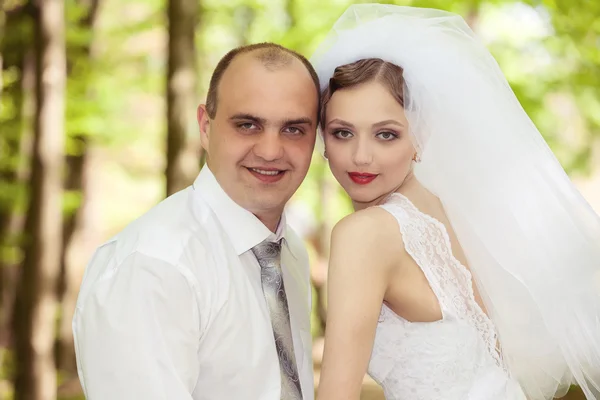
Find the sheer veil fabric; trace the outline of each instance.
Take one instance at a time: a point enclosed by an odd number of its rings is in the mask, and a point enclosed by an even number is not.
[[[521,385],[529,399],[547,399],[564,394],[571,383],[580,384],[588,399],[600,399],[600,219],[576,189],[530,119],[522,108],[493,57],[460,16],[439,10],[372,4],[352,5],[340,18],[312,58],[324,90],[337,66],[372,57],[395,63],[404,69],[405,87],[405,107],[411,134],[421,159],[415,170],[417,178],[442,201],[467,257],[474,278],[498,332],[504,363]]]

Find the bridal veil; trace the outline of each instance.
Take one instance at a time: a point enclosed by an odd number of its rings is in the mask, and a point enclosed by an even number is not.
[[[415,170],[417,178],[442,201],[467,257],[471,271],[499,335],[504,362],[530,399],[547,399],[564,394],[572,382],[579,384],[589,399],[600,399],[600,219],[576,189],[516,98],[495,60],[460,16],[438,10],[373,4],[353,5],[343,14],[312,58],[324,89],[337,66],[368,58],[381,58],[404,68],[405,90],[405,109],[412,137],[421,159]]]

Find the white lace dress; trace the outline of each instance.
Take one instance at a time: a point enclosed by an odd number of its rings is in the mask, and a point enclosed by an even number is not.
[[[421,268],[440,304],[443,318],[436,322],[410,322],[400,317],[383,304],[368,371],[370,376],[382,386],[387,400],[525,400],[524,394],[505,369],[496,346],[496,332],[491,321],[475,301],[471,283],[471,274],[452,254],[449,236],[443,224],[435,219],[421,212],[403,195],[393,194],[382,207],[393,215],[398,221],[406,250]]]

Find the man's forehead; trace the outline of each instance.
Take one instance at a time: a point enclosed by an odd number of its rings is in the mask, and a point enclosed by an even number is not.
[[[265,83],[270,79],[281,76],[283,74],[296,78],[303,78],[311,80],[309,72],[299,59],[290,55],[287,62],[271,63],[260,58],[258,54],[259,49],[254,51],[238,55],[234,59],[226,70],[221,80],[222,86],[229,87],[227,86],[236,85],[251,83]],[[251,77],[259,77],[263,82],[255,82]]]
[[[225,118],[229,119],[236,115],[246,115],[260,118],[273,124],[288,120],[295,120],[305,118],[315,119],[318,97],[314,83],[302,62],[294,57],[294,64],[281,65],[279,68],[271,69],[252,54],[243,54],[236,57],[225,73],[217,91],[218,106],[217,113],[221,109]]]
[[[316,102],[318,97],[314,83],[309,76],[303,76],[287,67],[279,71],[269,71],[258,62],[254,69],[248,68],[241,70],[232,69],[226,72],[232,72],[220,84],[217,92],[218,102],[256,102],[260,104],[261,100],[276,101],[286,104],[297,103],[309,103]]]

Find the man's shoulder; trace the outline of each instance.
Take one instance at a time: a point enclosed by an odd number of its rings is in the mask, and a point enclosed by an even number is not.
[[[208,240],[210,233],[204,225],[211,216],[204,208],[194,205],[194,196],[186,189],[164,200],[130,223],[117,234],[97,248],[87,266],[80,290],[80,299],[78,303],[83,304],[88,295],[99,282],[109,286],[118,281],[122,282],[134,271],[142,276],[153,276],[147,281],[160,286],[175,282],[186,282],[194,292],[198,292],[199,282],[197,272],[210,270],[201,266],[208,265],[207,261],[210,260]],[[122,274],[118,271],[130,271]]]
[[[194,205],[194,197],[190,188],[181,191],[165,199],[133,221],[106,243],[114,243],[116,248],[115,257],[123,259],[134,253],[142,254],[172,264],[177,264],[182,254],[191,246],[202,249],[206,244],[203,239],[207,236],[205,221],[206,216],[200,204]]]

